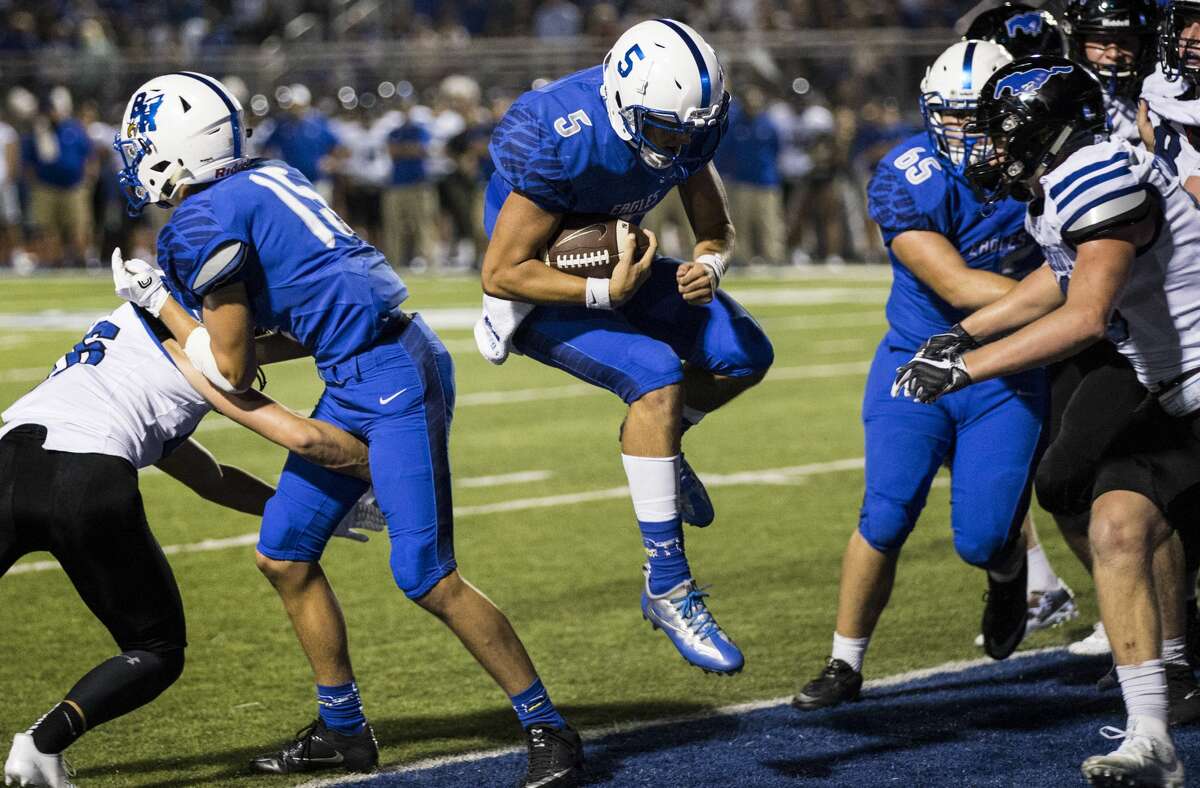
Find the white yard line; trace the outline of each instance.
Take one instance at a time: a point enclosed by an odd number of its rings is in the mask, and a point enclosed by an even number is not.
[[[621,722],[580,731],[582,739],[590,741],[608,736],[726,716],[734,716],[785,705],[791,703],[792,695],[763,700],[728,705],[708,711],[643,721]],[[369,781],[388,774],[409,774],[460,763],[469,763],[522,752],[524,747],[511,746],[425,759],[394,769],[368,774],[319,779],[300,784],[295,788],[318,788]],[[948,676],[962,673],[971,669],[997,663],[987,656],[975,659],[952,661],[931,667],[909,671],[864,682],[863,691],[888,688],[942,675]],[[1009,662],[1066,651],[1065,647],[1052,647],[1019,652],[1008,658]]]
[[[705,474],[706,486],[713,487],[743,485],[769,485],[800,482],[808,476],[862,469],[865,460],[859,457],[802,465],[727,474]],[[594,501],[626,498],[629,493],[627,486],[611,488],[548,496],[515,499],[488,504],[454,507],[454,517],[458,519],[504,512],[521,511],[577,504]],[[256,544],[259,535],[255,532],[221,539],[210,539],[195,543],[163,546],[163,552],[169,555],[174,554],[214,551]],[[60,565],[55,561],[36,561],[16,565],[8,570],[9,575],[20,574],[58,569]]]
[[[465,488],[480,488],[536,482],[548,479],[553,476],[553,472],[548,470],[529,470],[504,474],[485,476],[461,478],[454,481],[457,486]]]

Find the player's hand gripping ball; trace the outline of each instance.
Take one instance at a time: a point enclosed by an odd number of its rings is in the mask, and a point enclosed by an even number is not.
[[[601,215],[570,214],[564,216],[557,232],[543,255],[544,263],[560,271],[583,278],[610,278],[632,238],[634,249],[627,255],[641,257],[649,243],[648,234],[636,225],[624,220]]]

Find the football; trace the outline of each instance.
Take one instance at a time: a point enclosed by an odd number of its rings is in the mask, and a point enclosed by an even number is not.
[[[608,278],[619,261],[620,250],[631,232],[637,237],[636,254],[644,253],[648,240],[645,232],[636,225],[624,220],[603,215],[570,214],[564,217],[543,256],[543,260],[547,265],[569,274],[582,277]]]

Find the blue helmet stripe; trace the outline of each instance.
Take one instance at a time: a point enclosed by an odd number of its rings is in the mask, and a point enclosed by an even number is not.
[[[228,109],[230,116],[233,136],[234,150],[233,158],[238,159],[242,158],[242,150],[240,124],[237,108],[222,89],[210,79],[198,73],[182,71],[173,73],[190,77],[199,81],[214,90]]]
[[[708,107],[711,99],[711,79],[704,59],[697,45],[682,27],[671,19],[659,19],[658,21],[671,28],[684,40],[693,56],[699,72],[702,91],[701,106]]]
[[[973,82],[972,70],[973,58],[977,44],[973,42],[968,44],[964,57],[962,84],[962,88],[965,92],[971,90]]]

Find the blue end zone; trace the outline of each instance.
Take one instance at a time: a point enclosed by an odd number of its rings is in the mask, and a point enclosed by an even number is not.
[[[1086,757],[1116,748],[1097,733],[1100,726],[1124,723],[1120,693],[1098,693],[1094,683],[1111,664],[1105,659],[1083,659],[1056,652],[995,663],[866,691],[863,701],[827,711],[803,713],[786,705],[609,735],[587,742],[588,785],[676,787],[693,786],[954,786],[1083,786],[1078,766]],[[511,786],[519,780],[526,761],[522,752],[373,777],[347,784],[377,788],[400,786]],[[1200,758],[1187,756],[1200,750],[1200,727],[1174,730],[1177,748],[1189,768],[1200,770]]]

